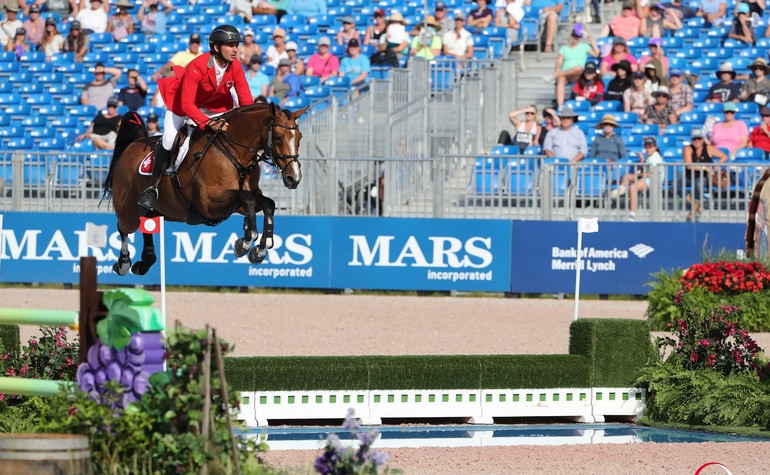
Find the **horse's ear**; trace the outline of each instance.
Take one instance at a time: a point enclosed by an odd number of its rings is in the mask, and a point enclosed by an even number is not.
[[[290,119],[295,121],[300,117],[308,110],[309,106],[307,106],[303,108],[295,111],[290,114]]]
[[[277,110],[278,110],[275,104],[276,103],[270,102],[269,103],[271,115],[272,116],[276,116]]]

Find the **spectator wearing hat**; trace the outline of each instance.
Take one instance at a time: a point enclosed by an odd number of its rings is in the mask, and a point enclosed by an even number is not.
[[[65,39],[64,46],[64,51],[74,53],[75,57],[74,61],[77,63],[82,63],[85,55],[89,52],[89,39],[85,32],[82,30],[80,22],[75,20],[70,23],[70,29]]]
[[[288,59],[288,54],[286,50],[286,31],[282,28],[278,27],[273,30],[273,44],[268,47],[265,54],[266,56],[266,63],[271,66],[277,69],[279,61],[282,59]]]
[[[644,151],[636,153],[640,162],[647,165],[644,167],[637,167],[634,172],[626,174],[621,178],[619,186],[610,192],[610,198],[614,200],[624,195],[628,192],[629,198],[629,210],[628,221],[635,221],[637,208],[638,194],[650,188],[653,174],[656,173],[661,183],[665,175],[665,169],[659,166],[664,162],[657,144],[655,137],[645,137],[643,140]]]
[[[687,221],[697,220],[700,214],[701,208],[699,200],[703,194],[703,190],[710,186],[716,169],[712,166],[704,164],[712,164],[716,158],[720,164],[727,162],[729,157],[716,147],[706,143],[703,131],[699,128],[694,128],[691,133],[691,145],[686,146],[683,151],[683,160],[686,164],[685,176],[686,184],[690,188],[690,192],[686,196],[686,202],[691,206],[687,217]],[[733,103],[726,103],[725,106],[731,105],[735,107]]]
[[[297,43],[293,41],[286,42],[286,51],[288,55],[288,58],[291,64],[291,68],[290,71],[294,74],[301,76],[305,75],[305,64],[303,60],[297,55],[298,47]]]
[[[238,51],[238,58],[241,63],[248,68],[251,60],[254,55],[262,55],[262,50],[259,44],[254,41],[254,30],[250,27],[243,28],[243,43],[239,44]]]
[[[347,45],[347,56],[343,58],[340,64],[339,71],[339,76],[346,76],[351,78],[351,86],[358,87],[369,82],[369,75],[371,70],[369,58],[361,54],[360,42],[356,39],[351,39]]]
[[[131,68],[126,71],[128,84],[119,90],[118,97],[119,105],[124,105],[131,111],[135,111],[145,105],[147,93],[147,84],[137,69]]]
[[[337,32],[336,41],[338,45],[343,45],[347,46],[348,42],[352,39],[358,40],[360,47],[360,35],[355,25],[355,19],[350,15],[345,15],[341,20],[343,26],[341,30]]]
[[[741,85],[735,82],[736,72],[734,71],[731,63],[722,63],[715,75],[720,81],[712,85],[705,100],[707,102],[728,102],[732,101],[736,102],[740,101]]]
[[[94,149],[99,150],[113,150],[115,146],[115,142],[121,118],[117,111],[118,107],[118,99],[114,97],[110,97],[106,102],[106,110],[102,110],[97,114],[88,127],[87,131],[77,137],[74,141],[79,142],[87,138],[93,140]]]
[[[441,31],[444,32],[450,31],[454,28],[455,24],[456,17],[451,17],[448,13],[447,5],[442,1],[438,1],[435,5],[434,15],[437,22],[440,26]]]
[[[749,137],[748,127],[744,121],[735,119],[737,112],[737,107],[735,103],[731,102],[723,103],[723,120],[714,124],[713,128],[710,135],[710,143],[715,147],[728,150],[730,154],[730,158],[733,159],[737,150],[745,148],[748,145]]]
[[[614,161],[626,158],[627,154],[624,139],[616,133],[620,126],[611,114],[604,114],[600,121],[595,127],[597,129],[602,129],[602,134],[595,137],[590,152],[590,157]]]
[[[381,8],[376,8],[373,15],[373,24],[367,27],[364,37],[364,44],[367,45],[371,44],[373,45],[377,45],[381,37],[385,35],[386,29],[387,27],[385,19],[385,11]]]
[[[615,76],[609,83],[605,89],[604,96],[604,100],[619,101],[624,101],[624,92],[633,86],[632,79],[631,66],[629,62],[624,60],[613,65],[612,70],[615,74]]]
[[[610,53],[600,61],[600,72],[603,77],[614,77],[614,72],[611,66],[625,60],[629,63],[632,72],[638,71],[639,66],[635,57],[631,54],[626,42],[622,37],[615,37]]]
[[[640,25],[640,36],[651,38],[661,38],[666,30],[674,32],[682,28],[682,23],[678,15],[672,14],[666,14],[665,6],[661,3],[656,3],[650,6],[650,16],[642,19]]]
[[[134,8],[134,3],[130,0],[119,0],[114,4],[118,8],[118,12],[110,17],[107,24],[107,32],[111,33],[116,42],[120,41],[128,35],[134,33],[134,28],[135,20],[129,12],[127,11]]]
[[[254,13],[254,9],[258,7],[258,0],[228,0],[224,3],[229,3],[230,7],[227,15],[237,15],[241,17],[245,23],[250,23]]]
[[[657,90],[662,85],[667,85],[667,80],[665,84],[662,82],[657,73],[655,64],[651,62],[646,64],[644,68],[645,84],[645,89],[651,93]]]
[[[399,66],[401,58],[408,54],[409,42],[410,38],[406,31],[406,22],[402,14],[395,11],[386,20],[387,25],[385,34],[381,36],[377,45],[377,52],[371,56],[371,64],[384,66],[397,67]]]
[[[41,45],[41,49],[45,54],[48,61],[53,55],[61,53],[64,49],[64,38],[58,30],[56,19],[54,17],[50,17],[45,20],[45,30]]]
[[[327,6],[325,0],[290,0],[287,12],[294,15],[302,15],[308,18],[318,17],[318,16],[327,14]]]
[[[754,13],[761,17],[765,10],[765,0],[739,0],[735,5],[733,13],[734,17],[738,12],[738,8],[741,3],[745,3],[749,8],[749,16],[753,16]]]
[[[744,101],[748,101],[757,102],[765,105],[770,98],[770,79],[766,76],[770,69],[766,61],[762,58],[757,58],[748,68],[753,72],[753,76],[744,83],[741,89],[740,98]]]
[[[306,76],[318,76],[323,84],[329,77],[338,76],[340,63],[338,58],[330,52],[331,40],[328,36],[322,36],[318,41],[318,51],[309,58],[306,67]]]
[[[577,120],[578,116],[571,108],[565,107],[559,113],[560,126],[549,131],[545,139],[543,147],[544,152],[548,157],[565,158],[569,159],[572,163],[581,161],[586,155],[588,151],[586,138],[582,130],[574,125]]]
[[[410,52],[410,56],[418,57],[430,60],[442,53],[442,42],[440,34],[440,26],[436,21],[434,15],[427,15],[425,18],[417,27],[419,34],[413,38],[411,45]]]
[[[644,123],[651,124],[657,124],[660,128],[660,134],[663,134],[667,125],[677,124],[679,119],[670,103],[672,97],[667,86],[659,86],[652,94],[655,101],[652,105],[647,106],[643,114],[641,119]]]
[[[474,3],[478,6],[470,12],[467,19],[467,27],[472,33],[480,34],[484,28],[489,27],[494,18],[494,12],[489,8],[487,0],[474,0]]]
[[[280,59],[276,74],[270,84],[270,95],[277,97],[281,100],[281,105],[285,104],[286,98],[298,96],[302,93],[302,87],[300,77],[290,72],[291,65],[288,59]]]
[[[589,61],[586,65],[583,72],[573,87],[571,95],[571,99],[578,100],[586,100],[590,102],[592,106],[603,100],[604,90],[604,83],[600,75],[595,62]]]
[[[93,105],[100,110],[106,107],[108,99],[113,97],[114,89],[123,73],[120,69],[113,67],[107,67],[99,61],[95,66],[93,71],[95,79],[87,84],[85,86],[81,94],[80,101],[82,105]],[[105,78],[109,74],[109,79]]]
[[[153,136],[159,136],[163,133],[160,127],[159,122],[159,116],[155,112],[151,112],[147,117],[146,124],[147,128],[148,136],[152,137]]]
[[[740,42],[746,45],[756,45],[756,37],[752,23],[749,5],[746,3],[739,3],[737,6],[737,12],[733,20],[727,37]]]
[[[712,26],[721,26],[725,21],[727,9],[727,4],[726,0],[700,0],[698,9],[696,16],[704,18],[706,28],[710,28]]]
[[[765,106],[760,109],[760,114],[762,122],[752,130],[749,138],[748,147],[759,148],[765,152],[765,159],[767,160],[770,155],[770,107]]]
[[[200,34],[194,33],[190,35],[188,43],[188,48],[182,51],[177,52],[171,57],[169,61],[156,71],[151,77],[152,81],[156,81],[160,76],[171,73],[173,66],[178,66],[185,67],[194,59],[202,54],[200,47],[201,39]]]
[[[6,46],[6,51],[13,51],[16,55],[17,59],[19,59],[26,53],[32,50],[32,47],[27,40],[26,30],[23,28],[18,28],[13,38],[9,40],[8,44]]]
[[[666,84],[670,66],[670,62],[664,51],[663,42],[661,38],[650,38],[648,41],[649,54],[643,55],[639,61],[640,69],[651,63],[655,65],[655,70],[658,77],[663,84]]]
[[[270,78],[264,73],[260,69],[262,65],[262,59],[259,54],[255,54],[244,64],[248,64],[248,68],[245,74],[253,98],[260,95],[267,96],[269,92]]]
[[[45,31],[45,20],[42,19],[40,13],[40,6],[33,3],[29,8],[29,14],[27,19],[23,23],[23,27],[27,33],[27,40],[34,49],[40,49]]]
[[[623,94],[624,111],[636,113],[642,116],[648,106],[655,103],[655,102],[650,91],[645,88],[645,75],[641,72],[637,72],[632,75],[631,83],[631,87],[625,90]]]
[[[682,69],[674,68],[669,73],[669,91],[673,97],[670,102],[678,117],[682,115],[682,114],[693,110],[693,95],[692,88],[682,80]]]
[[[608,24],[604,26],[599,37],[605,37],[612,36],[621,37],[626,40],[639,36],[641,22],[634,12],[634,2],[626,0],[622,5],[621,14],[612,18]]]
[[[81,8],[76,17],[77,20],[81,23],[83,30],[86,34],[97,33],[103,33],[107,31],[108,19],[107,13],[104,8],[102,0],[90,0],[90,8]]]
[[[23,23],[17,17],[20,8],[18,3],[12,0],[8,0],[5,5],[5,10],[6,16],[0,24],[0,42],[4,50],[7,45],[8,45],[9,41],[14,39],[16,32],[19,28],[23,28]]]
[[[545,133],[537,122],[537,108],[533,103],[526,107],[526,108],[510,112],[508,116],[509,120],[514,127],[514,137],[506,130],[501,131],[499,136],[498,143],[504,145],[513,145],[519,147],[519,153],[524,154],[527,147],[541,144],[540,135]],[[523,114],[524,120],[520,119]]]
[[[139,21],[141,30],[146,36],[161,35],[166,33],[167,25],[167,13],[174,9],[173,5],[167,0],[144,0],[137,13],[137,20]],[[160,9],[161,3],[164,8]]]
[[[595,57],[599,55],[599,50],[594,39],[589,33],[584,31],[582,24],[576,22],[570,36],[570,43],[560,48],[553,73],[549,75],[544,76],[544,81],[549,82],[554,79],[556,80],[556,101],[559,106],[563,105],[565,99],[567,83],[576,81],[581,75],[588,60],[589,55]],[[588,44],[581,41],[584,36],[588,39]]]
[[[444,32],[442,39],[443,49],[443,54],[458,59],[469,59],[473,57],[473,52],[474,44],[472,35],[465,27],[465,14],[460,10],[456,10],[453,16],[454,20],[454,24],[452,28]]]

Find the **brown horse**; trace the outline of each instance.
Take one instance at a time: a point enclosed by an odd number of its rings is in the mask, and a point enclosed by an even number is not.
[[[132,265],[126,237],[139,228],[141,216],[151,217],[162,216],[169,221],[215,225],[236,213],[244,215],[244,236],[234,244],[234,253],[238,258],[247,254],[252,264],[260,264],[273,244],[273,220],[275,202],[262,194],[259,186],[261,161],[265,161],[280,169],[285,187],[295,189],[302,179],[298,152],[301,136],[296,121],[308,108],[292,112],[272,105],[256,104],[235,109],[223,115],[229,125],[226,132],[195,129],[190,138],[189,152],[176,172],[167,172],[162,179],[156,208],[148,213],[136,203],[142,191],[150,185],[151,177],[140,173],[140,165],[158,145],[160,137],[148,137],[144,123],[137,114],[130,112],[123,116],[104,189],[107,197],[111,194],[122,244],[119,258],[112,268],[120,276],[129,272],[143,276],[156,261],[152,234],[143,234],[143,248],[140,261]],[[259,209],[264,212],[264,230],[258,245],[251,248],[258,236],[255,216]],[[175,160],[176,146],[171,159]]]

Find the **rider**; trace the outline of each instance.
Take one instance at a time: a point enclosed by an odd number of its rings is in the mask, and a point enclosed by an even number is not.
[[[243,106],[253,104],[253,100],[243,68],[238,59],[238,44],[244,41],[238,30],[232,25],[222,25],[215,28],[209,36],[210,52],[201,55],[192,61],[185,67],[173,66],[175,75],[158,81],[158,87],[164,102],[168,108],[165,115],[162,140],[156,151],[152,174],[152,185],[145,190],[137,203],[148,210],[154,209],[158,196],[158,186],[163,173],[167,167],[171,148],[178,132],[189,117],[200,129],[209,128],[223,132],[229,127],[225,119],[216,116],[233,109],[236,105]],[[235,105],[231,92],[234,88],[238,101]]]

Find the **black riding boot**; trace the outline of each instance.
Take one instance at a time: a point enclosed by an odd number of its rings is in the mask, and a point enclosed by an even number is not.
[[[138,204],[150,211],[154,209],[158,196],[158,187],[164,172],[167,169],[170,152],[164,148],[160,143],[155,152],[152,175],[152,185],[143,192],[138,201]]]

